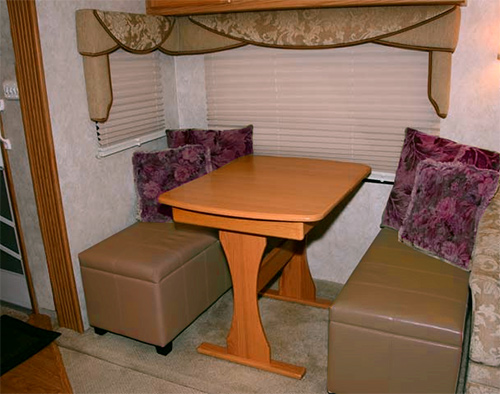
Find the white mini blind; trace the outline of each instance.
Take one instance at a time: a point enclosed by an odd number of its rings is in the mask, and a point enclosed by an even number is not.
[[[163,92],[161,80],[160,61],[157,52],[144,55],[132,54],[121,50],[119,50],[109,55],[110,63],[110,71],[112,83],[113,101],[107,122],[97,124],[98,156],[105,156],[165,136],[165,122]]]
[[[319,50],[290,50],[263,48],[250,46],[205,56],[208,121],[209,128],[229,128],[254,124],[254,150],[256,154],[322,158],[365,163],[372,166],[374,172],[394,173],[397,166],[406,127],[412,127],[434,134],[439,132],[440,121],[427,97],[428,54],[424,52],[404,50],[371,44],[353,47]]]

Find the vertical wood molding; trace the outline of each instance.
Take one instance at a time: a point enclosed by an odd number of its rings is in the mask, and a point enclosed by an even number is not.
[[[34,191],[48,268],[59,325],[83,333],[83,324],[76,287],[63,208],[56,162],[46,88],[35,0],[7,0],[12,39],[16,62],[16,72],[20,95],[20,102]]]

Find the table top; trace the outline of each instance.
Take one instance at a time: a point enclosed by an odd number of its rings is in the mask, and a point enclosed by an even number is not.
[[[363,179],[369,175],[372,169],[366,165],[328,160],[301,158],[279,157],[249,155],[240,158],[206,175],[160,195],[159,202],[176,208],[215,215],[249,219],[296,222],[315,222],[322,219],[341,201],[357,187]]]

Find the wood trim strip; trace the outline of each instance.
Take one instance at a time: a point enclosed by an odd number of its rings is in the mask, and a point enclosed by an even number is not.
[[[20,102],[32,179],[40,223],[40,227],[46,255],[48,268],[59,325],[83,333],[83,324],[76,287],[59,183],[45,81],[36,7],[35,0],[15,1],[17,0],[7,0],[12,39],[16,62],[16,71],[20,95]]]
[[[466,5],[466,0],[262,0],[258,1],[252,0],[152,0],[146,0],[146,11],[148,14],[163,15],[187,15],[217,13],[252,11],[307,8],[342,7],[361,6],[394,6],[417,5],[458,5],[462,6]]]

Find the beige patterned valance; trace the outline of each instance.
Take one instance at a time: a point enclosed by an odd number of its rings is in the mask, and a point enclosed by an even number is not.
[[[79,52],[83,55],[90,115],[93,120],[102,121],[107,118],[112,101],[112,95],[109,72],[108,54],[119,48],[135,53],[147,53],[157,49],[171,55],[199,54],[229,49],[248,44],[280,48],[313,49],[342,47],[370,42],[402,48],[429,52],[428,96],[439,116],[446,117],[448,111],[451,67],[451,56],[457,44],[460,20],[460,7],[441,4],[440,6],[360,7],[251,12],[193,16],[189,17],[169,17],[88,10],[79,10],[76,15]]]
[[[373,41],[394,35],[409,30],[413,30],[454,10],[452,6],[438,6],[428,7],[416,6],[414,7],[378,7],[340,8],[262,12],[254,12],[212,15],[192,16],[191,20],[210,30],[223,35],[257,45],[284,48],[325,48],[340,47]],[[453,42],[446,42],[450,47]]]
[[[90,118],[95,121],[104,122],[108,117],[113,99],[112,93],[108,54],[120,48],[133,53],[142,54],[157,50],[173,55],[199,54],[242,46],[246,44],[217,34],[213,34],[189,21],[187,17],[177,17],[177,18],[85,9],[76,11],[77,40],[78,50],[83,57],[83,61]]]

